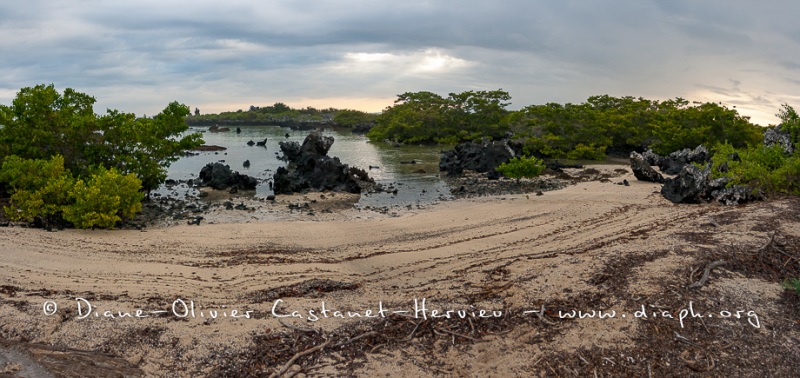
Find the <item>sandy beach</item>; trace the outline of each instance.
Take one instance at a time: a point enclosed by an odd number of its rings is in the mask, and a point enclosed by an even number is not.
[[[235,222],[221,216],[202,223],[136,230],[67,230],[54,232],[18,227],[0,228],[0,348],[0,372],[7,374],[51,374],[58,376],[158,376],[174,371],[176,376],[593,376],[790,376],[800,370],[800,306],[796,295],[786,292],[777,276],[800,272],[800,200],[778,199],[732,207],[714,204],[674,205],[659,194],[660,185],[638,181],[629,173],[609,180],[584,182],[551,192],[461,199],[387,216],[344,209],[311,217],[284,219],[254,216]],[[569,319],[574,310],[586,315],[583,319]],[[600,166],[604,171],[626,167]],[[617,185],[625,178],[631,186]]]

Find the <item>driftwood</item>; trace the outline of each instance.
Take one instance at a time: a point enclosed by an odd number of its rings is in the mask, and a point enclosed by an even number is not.
[[[329,345],[332,341],[332,339],[327,339],[324,343],[317,346],[297,353],[278,371],[269,376],[271,378],[275,378],[279,377],[287,371],[294,363],[298,358],[311,354],[315,352],[323,349]]]
[[[705,285],[708,280],[710,273],[713,269],[722,265],[726,264],[726,260],[718,260],[708,264],[705,269],[703,274],[700,280],[690,285],[688,289],[698,289],[704,285]]]

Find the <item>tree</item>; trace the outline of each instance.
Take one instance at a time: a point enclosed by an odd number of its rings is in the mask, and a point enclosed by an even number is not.
[[[334,123],[341,126],[352,128],[359,125],[370,124],[374,123],[377,115],[356,110],[344,109],[336,112],[333,118]]]
[[[142,181],[143,189],[147,191],[155,189],[165,180],[167,167],[178,158],[183,151],[198,146],[203,143],[198,133],[183,135],[188,129],[185,119],[190,113],[188,106],[172,102],[160,113],[152,118],[136,118],[134,114],[109,109],[104,116],[95,115],[93,108],[95,98],[68,88],[61,95],[52,85],[22,88],[10,106],[0,105],[0,161],[12,155],[25,159],[49,159],[57,155],[63,156],[65,168],[78,178],[87,177],[93,167],[115,168],[123,174],[133,173]]]
[[[800,143],[800,116],[791,106],[787,104],[783,104],[782,107],[776,115],[782,121],[780,127],[785,131],[789,133],[792,141],[792,143],[796,144]]]
[[[468,91],[457,94],[451,92],[447,98],[428,91],[410,92],[399,95],[393,106],[389,107],[377,118],[375,127],[366,135],[373,140],[392,140],[409,143],[455,143],[462,141],[478,140],[484,137],[502,137],[508,129],[507,124],[502,122],[509,112],[505,110],[511,95],[501,90],[494,91]]]

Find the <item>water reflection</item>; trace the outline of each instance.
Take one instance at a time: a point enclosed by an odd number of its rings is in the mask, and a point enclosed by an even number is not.
[[[449,197],[449,192],[438,175],[439,148],[427,146],[406,146],[396,147],[383,143],[371,143],[362,135],[327,129],[322,134],[334,137],[335,141],[328,155],[339,157],[343,163],[364,169],[378,182],[398,189],[396,194],[386,193],[362,195],[359,206],[381,206],[427,204]],[[273,126],[240,126],[241,133],[236,133],[233,127],[230,132],[208,133],[206,128],[191,128],[190,132],[203,132],[203,138],[207,145],[216,145],[226,147],[226,151],[214,152],[202,152],[198,155],[183,157],[170,166],[167,178],[174,180],[196,179],[202,167],[209,163],[220,162],[230,165],[231,169],[257,178],[260,182],[255,195],[260,198],[273,194],[268,185],[275,171],[286,163],[276,158],[280,155],[279,141],[296,141],[301,144],[309,132]],[[158,191],[161,195],[182,196],[186,193],[197,194],[194,190],[161,187]],[[260,142],[267,138],[264,146],[248,146],[247,141]],[[247,159],[250,163],[249,168],[243,165]]]

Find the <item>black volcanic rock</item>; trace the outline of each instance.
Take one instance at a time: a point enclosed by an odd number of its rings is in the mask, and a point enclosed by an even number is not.
[[[698,203],[716,200],[727,205],[735,205],[740,203],[762,199],[761,194],[749,187],[739,185],[727,186],[731,178],[724,177],[716,179],[711,179],[711,163],[702,168],[691,164],[684,166],[675,178],[667,178],[660,192],[663,196],[674,203]]]
[[[342,163],[337,157],[326,156],[334,141],[333,137],[321,135],[318,131],[313,131],[307,136],[302,145],[296,142],[280,142],[279,146],[284,155],[279,158],[289,163],[287,167],[279,167],[274,175],[273,191],[277,194],[290,194],[295,192],[331,190],[358,193],[369,187],[374,186],[374,182],[365,171]]]
[[[200,181],[199,185],[212,187],[214,189],[221,190],[233,187],[243,190],[255,190],[258,183],[256,178],[231,171],[230,166],[219,163],[210,163],[201,169],[199,176]]]
[[[481,143],[475,142],[467,142],[456,145],[453,150],[446,151],[442,151],[439,166],[440,171],[447,171],[449,176],[458,176],[462,174],[464,170],[470,170],[481,173],[485,173],[493,171],[500,165],[508,161],[513,157],[521,155],[521,147],[515,143],[507,140],[501,140]]]
[[[637,180],[660,183],[664,183],[664,177],[652,168],[650,164],[641,154],[634,152],[630,153],[631,168]]]
[[[704,196],[709,183],[710,171],[710,167],[702,168],[692,165],[685,165],[675,178],[668,178],[662,187],[661,194],[666,198],[674,203],[697,203],[704,202]]]
[[[794,153],[794,147],[792,143],[790,134],[786,131],[785,131],[780,127],[772,129],[767,129],[764,134],[764,140],[763,142],[765,146],[770,147],[774,145],[780,145],[786,155],[790,155]]]
[[[670,175],[679,174],[685,165],[693,163],[706,164],[710,158],[710,152],[702,145],[700,145],[693,150],[687,148],[679,151],[672,152],[668,156],[657,159],[658,155],[653,154],[648,156],[648,160],[652,159],[659,160],[657,164],[663,173]]]

